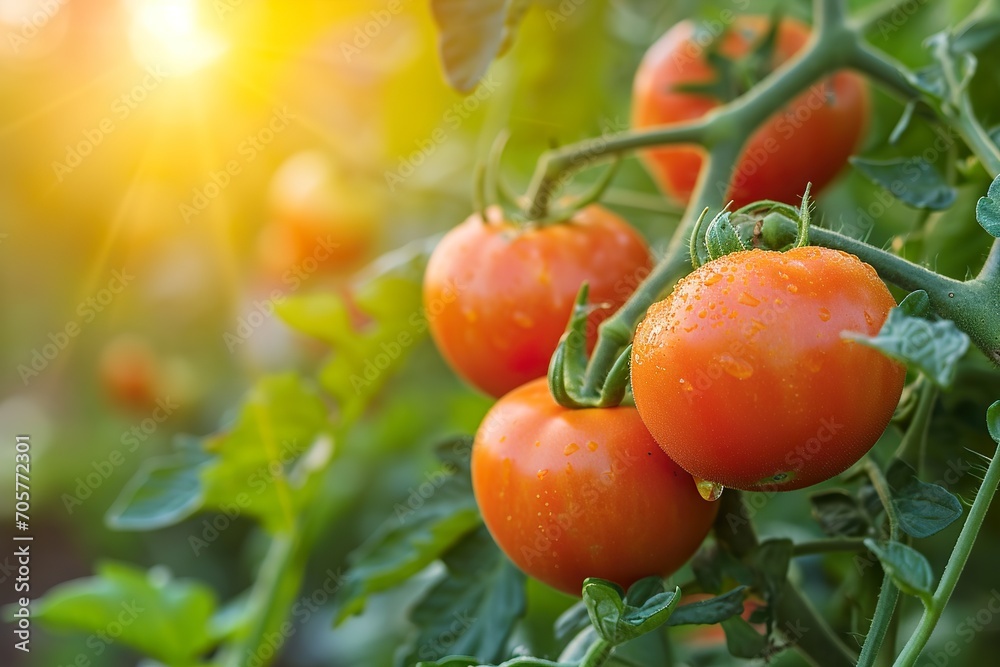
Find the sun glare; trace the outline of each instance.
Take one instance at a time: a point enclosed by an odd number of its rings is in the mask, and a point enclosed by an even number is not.
[[[171,75],[181,75],[193,72],[215,61],[225,53],[227,45],[220,37],[206,30],[201,24],[196,0],[129,0],[128,7],[132,13],[132,24],[130,30],[130,40],[134,55],[143,65],[160,67]]]

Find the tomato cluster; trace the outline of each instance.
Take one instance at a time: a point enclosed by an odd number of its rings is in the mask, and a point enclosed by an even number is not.
[[[621,306],[651,269],[647,243],[623,220],[594,204],[557,223],[515,224],[496,206],[470,218],[443,237],[428,265],[423,292],[433,338],[455,372],[480,390],[500,398],[477,431],[472,457],[473,487],[484,521],[498,545],[526,573],[567,593],[578,594],[585,577],[602,577],[626,587],[648,574],[671,575],[695,552],[718,513],[712,489],[795,490],[836,476],[864,455],[883,432],[899,399],[905,375],[903,366],[841,334],[876,335],[895,302],[872,268],[850,255],[817,247],[735,252],[704,264],[649,310],[637,331],[630,365],[635,407],[570,409],[555,402],[543,377],[569,318],[581,283],[588,282],[594,310],[588,319],[588,347],[593,347],[597,325]],[[811,184],[820,188],[837,174],[862,134],[867,113],[867,93],[857,75],[840,72],[799,97],[751,137],[725,196],[741,204],[763,199],[794,201]],[[741,17],[707,51],[692,22],[678,24],[650,49],[635,78],[633,119],[636,128],[688,121],[710,113],[722,100],[690,88],[712,82],[717,57],[740,58],[759,46],[769,26],[763,17]],[[649,151],[646,164],[665,191],[683,201],[690,196],[703,161],[700,147],[669,146]],[[768,67],[777,67],[801,49],[810,36],[807,27],[785,19],[776,27]],[[792,141],[797,133],[810,138],[808,154]]]

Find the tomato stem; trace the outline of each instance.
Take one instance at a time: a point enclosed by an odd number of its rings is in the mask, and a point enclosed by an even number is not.
[[[598,638],[590,647],[579,664],[579,667],[602,667],[610,658],[613,651],[613,645],[603,639]]]
[[[918,476],[922,476],[927,437],[933,411],[939,392],[937,386],[925,376],[920,379],[920,392],[918,404],[915,413],[907,430],[895,453],[894,458],[906,460],[907,455],[914,456],[910,451],[916,446],[916,453]]]
[[[1000,458],[996,451],[990,461],[985,476],[938,585],[929,603],[925,608],[915,631],[894,663],[896,667],[910,667],[915,664],[927,642],[955,588],[966,563],[1000,481]],[[1000,402],[996,402],[990,409],[990,414],[1000,410]]]
[[[872,622],[857,663],[858,667],[871,667],[875,662],[886,636],[899,599],[899,590],[887,572],[883,576],[883,580]],[[891,498],[891,492],[887,481],[881,470],[872,459],[865,459],[865,470],[883,506],[889,527],[889,538],[895,542],[899,537],[899,524],[897,512]]]

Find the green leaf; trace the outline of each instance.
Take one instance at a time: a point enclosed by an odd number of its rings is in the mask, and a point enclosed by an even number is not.
[[[199,469],[206,507],[220,509],[231,515],[247,514],[259,518],[270,532],[286,531],[295,519],[299,507],[310,499],[302,491],[317,467],[322,467],[331,454],[332,446],[328,438],[320,439],[329,429],[327,410],[317,391],[293,373],[262,378],[248,394],[235,422],[229,430],[206,442],[205,448],[216,456]]]
[[[788,539],[770,539],[757,545],[748,556],[748,562],[752,567],[755,574],[755,586],[766,594],[766,599],[770,601],[778,598],[786,583],[788,570],[794,547],[792,540]]]
[[[583,585],[583,600],[587,607],[592,624],[602,638],[614,645],[622,644],[654,630],[665,623],[680,601],[680,590],[666,591],[662,579],[658,577],[648,577],[635,583],[624,596],[620,587],[612,582],[596,578],[588,578]]]
[[[959,499],[939,485],[926,483],[917,478],[914,470],[904,462],[896,460],[890,468],[888,475],[892,491],[892,501],[899,519],[900,528],[913,537],[924,538],[938,533],[959,518],[962,514],[962,507]]]
[[[321,370],[320,383],[337,400],[343,423],[351,423],[357,419],[390,377],[399,370],[417,345],[427,337],[428,325],[422,298],[423,272],[437,238],[431,238],[414,242],[381,257],[359,274],[351,290],[351,304],[335,294],[323,293],[287,299],[276,307],[279,316],[294,328],[324,341],[333,347],[333,354]],[[353,326],[351,313],[354,309],[362,311],[370,320],[360,331]]]
[[[724,594],[708,599],[678,606],[667,622],[667,626],[694,625],[710,625],[720,623],[729,618],[742,614],[747,587],[740,586]]]
[[[931,596],[931,588],[933,576],[929,563],[924,556],[914,549],[900,542],[890,541],[882,547],[870,538],[863,541],[869,550],[879,559],[884,569],[891,577],[902,592],[919,597],[926,602]]]
[[[905,315],[913,317],[927,317],[931,312],[930,298],[925,290],[916,290],[903,298],[897,306]]]
[[[734,657],[746,659],[755,659],[764,652],[768,645],[766,637],[758,633],[749,623],[739,616],[733,616],[721,622],[726,638],[727,648]]]
[[[531,2],[522,0],[431,0],[431,7],[439,32],[439,51],[447,80],[452,87],[465,94],[475,88],[495,58],[502,54],[511,45],[517,26]]]
[[[198,511],[204,502],[199,470],[211,458],[200,451],[188,448],[168,456],[150,458],[145,461],[105,514],[105,522],[110,528],[120,530],[154,530],[178,523]]]
[[[935,167],[920,157],[904,158],[895,158],[887,160],[874,160],[855,156],[850,158],[850,163],[869,180],[889,191],[898,199],[915,208],[931,210],[942,210],[952,206],[957,196],[957,190],[949,185]]]
[[[860,537],[868,534],[870,529],[870,521],[864,510],[853,496],[842,490],[832,490],[813,494],[809,499],[812,506],[812,514],[825,534],[832,537]]]
[[[953,382],[958,362],[968,349],[970,341],[968,336],[957,328],[950,320],[930,321],[922,318],[908,316],[899,306],[892,309],[876,337],[869,337],[853,332],[842,332],[843,337],[875,348],[922,371],[929,379],[942,388],[948,388]]]
[[[482,661],[495,661],[504,657],[507,640],[526,608],[525,577],[498,549],[484,526],[479,527],[442,556],[447,569],[447,576],[429,590],[410,613],[410,620],[419,630],[401,667],[406,667],[420,660],[438,659],[452,653],[475,655]]]
[[[960,34],[954,37],[951,47],[955,53],[978,52],[990,46],[1000,38],[1000,18],[992,15],[981,15]]]
[[[464,438],[447,444],[448,458],[433,476],[435,489],[426,497],[417,492],[395,504],[392,517],[368,540],[349,556],[351,566],[338,599],[339,606],[337,623],[362,610],[368,596],[397,586],[438,559],[470,532],[480,525],[481,521],[472,491],[468,462],[471,440]]]
[[[991,405],[987,412],[987,420],[988,430],[993,440],[1000,443],[1000,400]]]
[[[1000,175],[990,185],[986,196],[979,199],[976,206],[976,218],[979,223],[989,234],[995,238],[1000,238]]]
[[[579,632],[590,625],[590,619],[587,607],[583,600],[581,600],[570,607],[557,618],[554,627],[555,638],[560,641],[565,640]]]
[[[172,665],[193,663],[196,657],[208,650],[213,643],[208,631],[216,605],[215,595],[210,589],[196,581],[172,579],[165,569],[155,568],[147,572],[129,565],[114,563],[104,563],[98,566],[96,576],[58,584],[33,603],[33,617],[51,629],[77,631],[110,637],[157,660]]]

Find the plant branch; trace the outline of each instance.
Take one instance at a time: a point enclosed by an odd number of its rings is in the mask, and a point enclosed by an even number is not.
[[[902,650],[895,663],[896,667],[910,667],[915,664],[928,640],[955,588],[966,563],[1000,481],[1000,457],[995,453],[989,464],[983,483],[977,494],[965,523],[929,605],[926,606],[915,631]]]
[[[898,602],[899,591],[889,574],[885,573],[870,628],[857,663],[858,667],[872,667],[883,644]],[[899,522],[887,480],[879,467],[870,458],[865,461],[865,469],[878,495],[886,513],[891,541],[899,539]]]

